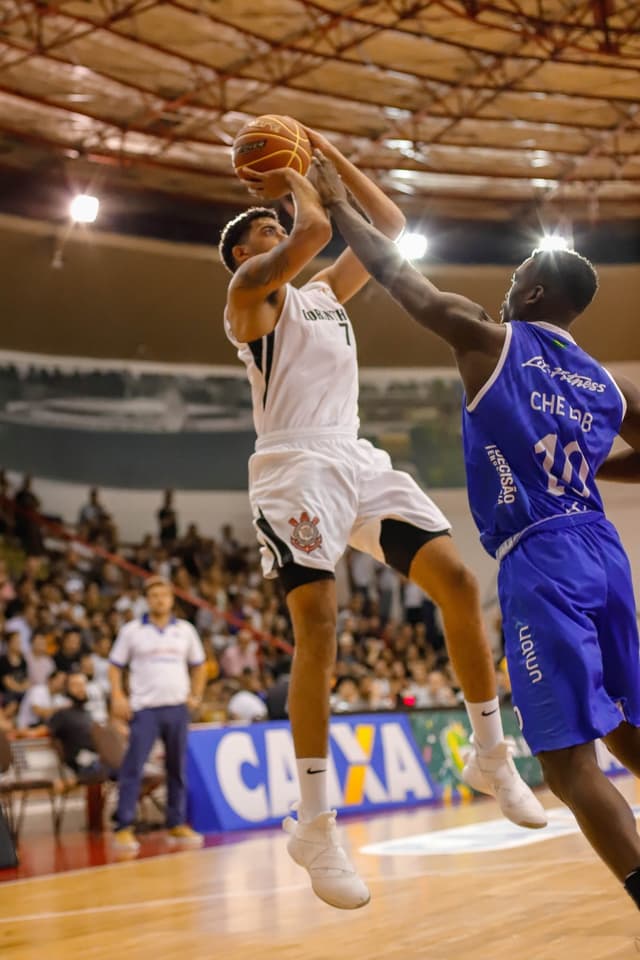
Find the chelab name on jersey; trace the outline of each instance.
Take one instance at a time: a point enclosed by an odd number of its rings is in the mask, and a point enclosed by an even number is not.
[[[542,356],[535,356],[522,363],[522,367],[534,367],[553,379],[557,378],[575,387],[584,389],[592,392],[603,393],[606,388],[606,384],[597,382],[590,377],[578,373],[565,370],[558,366],[554,367],[547,363]]]

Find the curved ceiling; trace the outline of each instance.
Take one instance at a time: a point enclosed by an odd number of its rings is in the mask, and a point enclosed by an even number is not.
[[[287,113],[323,131],[409,211],[425,208],[444,216],[510,219],[540,205],[581,220],[640,217],[640,2],[630,0],[226,0],[2,0],[0,26],[0,164],[45,172],[65,166],[90,177],[224,203],[248,203],[248,196],[231,171],[230,146],[235,133],[248,118],[264,113]]]

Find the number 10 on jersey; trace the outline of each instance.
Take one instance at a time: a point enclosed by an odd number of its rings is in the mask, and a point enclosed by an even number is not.
[[[567,488],[580,496],[587,498],[591,495],[587,482],[589,475],[589,466],[585,456],[578,442],[574,440],[559,449],[559,439],[557,435],[550,433],[537,442],[534,447],[535,452],[544,456],[542,466],[548,478],[548,492],[556,496],[562,496],[566,494]]]

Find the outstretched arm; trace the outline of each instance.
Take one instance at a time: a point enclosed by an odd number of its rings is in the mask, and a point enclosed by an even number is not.
[[[386,237],[395,240],[401,235],[406,223],[404,215],[394,202],[367,176],[344,156],[332,143],[312,129],[306,128],[313,147],[320,150],[334,165],[345,186],[373,224]],[[347,248],[331,266],[319,273],[312,279],[324,281],[330,285],[340,303],[345,303],[366,284],[370,277],[369,271],[360,261],[352,249]]]
[[[331,226],[315,189],[307,178],[288,168],[262,175],[254,174],[253,195],[269,199],[280,194],[283,189],[289,189],[293,196],[295,209],[294,224],[291,233],[268,252],[256,255],[245,261],[234,274],[228,290],[229,320],[234,337],[241,342],[256,340],[272,331],[277,321],[277,313],[272,309],[263,309],[267,297],[293,279],[327,244],[331,236]],[[277,224],[265,223],[264,230],[277,230]],[[268,192],[271,186],[275,187],[272,193]]]
[[[640,390],[632,383],[624,378],[615,378],[627,402],[627,411],[620,432],[621,437],[629,444],[629,448],[608,457],[598,472],[598,479],[622,482],[640,482]]]
[[[363,218],[349,203],[345,188],[334,166],[318,151],[314,151],[314,167],[311,177],[317,188],[321,198],[346,241],[368,271],[418,323],[436,333],[454,349],[468,397],[473,397],[492,373],[505,341],[504,326],[492,322],[482,307],[460,295],[442,292],[410,264],[402,255],[397,246]]]

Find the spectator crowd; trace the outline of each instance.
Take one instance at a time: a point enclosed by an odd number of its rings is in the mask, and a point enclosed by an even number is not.
[[[142,588],[145,575],[156,574],[172,580],[176,591],[176,614],[194,623],[207,656],[207,687],[197,718],[203,721],[242,721],[285,717],[293,637],[283,597],[276,582],[262,580],[257,546],[239,542],[230,525],[223,526],[217,539],[202,535],[194,521],[182,527],[173,504],[172,491],[167,491],[156,516],[156,533],[135,544],[120,543],[118,530],[96,488],[91,490],[73,529],[51,521],[33,490],[30,476],[15,490],[0,471],[0,708],[0,727],[22,731],[57,722],[60,710],[81,709],[94,721],[103,722],[109,714],[109,652],[121,627],[147,610]],[[356,551],[346,553],[337,570],[339,605],[337,636],[338,655],[332,701],[333,712],[455,706],[462,698],[447,657],[438,611],[421,591],[387,567]],[[501,692],[508,693],[506,677],[498,671]]]

